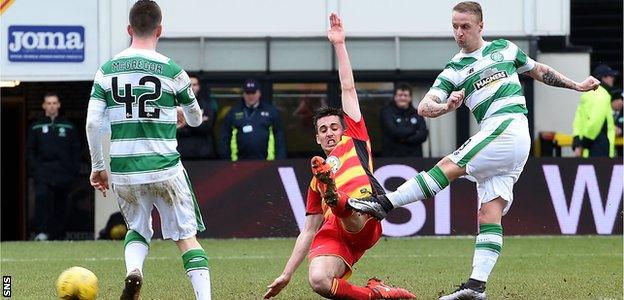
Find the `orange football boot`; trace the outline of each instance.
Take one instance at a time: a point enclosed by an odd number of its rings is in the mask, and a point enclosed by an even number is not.
[[[386,285],[384,282],[377,278],[370,278],[366,286],[366,287],[372,290],[374,294],[375,299],[416,299],[416,296],[405,289],[401,288],[397,288]]]
[[[311,163],[312,173],[315,176],[319,183],[318,186],[323,197],[324,202],[329,206],[333,207],[337,205],[339,200],[339,197],[334,179],[334,175],[332,171],[332,167],[320,156],[316,156],[311,159]]]

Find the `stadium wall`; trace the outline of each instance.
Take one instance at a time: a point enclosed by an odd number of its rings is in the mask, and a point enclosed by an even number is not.
[[[273,162],[242,162],[238,163],[199,161],[185,163],[207,230],[198,236],[208,238],[293,237],[298,234],[304,223],[306,191],[311,177],[307,159]],[[503,222],[506,235],[585,234],[622,234],[623,167],[620,161],[605,159],[582,160],[578,159],[530,158],[516,186],[513,205]],[[436,196],[435,201],[429,200],[412,204],[394,211],[383,223],[384,236],[442,235],[462,235],[477,233],[476,213],[477,207],[475,184],[460,178]],[[435,163],[435,159],[377,159],[374,174],[387,191],[391,191],[421,170],[425,170]],[[111,194],[104,205],[99,200],[96,209],[96,233],[103,228],[108,217],[116,210],[112,209],[115,196]],[[154,224],[158,237],[160,223],[155,213]]]
[[[189,38],[197,38],[190,47],[205,47],[204,40],[242,38],[325,38],[328,12],[338,11],[345,19],[347,32],[350,37],[371,39],[388,38],[387,42],[379,47],[401,47],[392,41],[396,38],[434,39],[421,45],[419,49],[436,49],[436,39],[443,38],[452,44],[450,23],[451,7],[458,1],[450,0],[428,2],[425,7],[421,1],[395,0],[392,4],[371,0],[326,0],[322,1],[284,0],[256,1],[252,0],[220,1],[187,0],[182,3],[175,1],[159,1],[165,14],[163,39],[172,39],[178,47],[188,46]],[[8,55],[0,55],[1,80],[38,81],[91,80],[99,65],[129,45],[129,38],[126,31],[127,14],[134,1],[86,1],[74,0],[52,1],[22,0],[10,3],[2,12],[0,43]],[[519,39],[541,35],[569,36],[569,0],[538,1],[534,0],[514,0],[506,1],[482,0],[486,24],[484,34],[488,37],[502,36]],[[10,52],[9,45],[16,38],[10,26],[27,26],[22,36],[61,32],[58,26],[82,27],[85,31],[80,37],[84,52],[82,61],[45,61],[25,62],[12,59],[12,55],[47,53],[53,55],[61,55],[63,46],[58,41],[50,43],[31,36],[24,44],[34,47],[17,53]],[[407,64],[397,69],[439,69],[439,66],[411,66]],[[263,53],[261,44],[248,44],[257,52]],[[311,49],[301,48],[292,51],[308,51]],[[34,26],[47,26],[43,30]],[[372,47],[365,43],[361,47]],[[212,67],[205,71],[215,71]]]
[[[580,93],[570,90],[550,87],[543,84],[535,84],[534,89],[535,102],[533,111],[534,113],[535,123],[534,138],[541,131],[552,131],[572,134],[572,125],[580,98]],[[589,53],[539,53],[537,60],[552,67],[571,78],[575,80],[581,80],[590,75],[590,57]],[[564,149],[567,150],[571,152],[571,149]]]

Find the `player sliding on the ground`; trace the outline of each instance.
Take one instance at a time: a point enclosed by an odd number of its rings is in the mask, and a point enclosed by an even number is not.
[[[523,73],[548,85],[582,91],[596,89],[600,82],[591,76],[580,83],[574,82],[548,66],[534,61],[523,52],[519,47],[507,40],[484,41],[481,35],[483,27],[481,6],[475,2],[461,2],[453,8],[452,22],[454,37],[461,50],[445,67],[418,106],[419,114],[432,118],[454,111],[464,101],[480,125],[480,131],[465,142],[459,149],[442,159],[429,171],[420,173],[400,186],[396,192],[359,199],[349,199],[349,204],[356,210],[371,214],[382,220],[393,208],[432,197],[447,186],[449,182],[463,175],[469,175],[476,180],[478,197],[480,205],[477,215],[479,226],[479,233],[476,239],[473,262],[473,270],[467,282],[462,284],[458,290],[439,299],[485,299],[485,285],[501,251],[503,241],[502,216],[507,212],[513,201],[513,186],[522,171],[528,156],[531,142],[526,115],[527,108],[517,74]]]
[[[162,15],[159,6],[154,1],[140,0],[130,10],[128,32],[132,38],[131,46],[104,64],[96,74],[88,108],[86,127],[92,163],[91,184],[106,195],[106,191],[109,187],[102,150],[102,123],[110,123],[111,131],[110,161],[113,189],[129,230],[124,240],[126,271],[125,287],[120,299],[138,299],[143,279],[142,267],[148,252],[148,246],[153,234],[151,213],[154,205],[160,214],[163,239],[173,239],[182,253],[182,263],[191,282],[197,299],[211,299],[211,291],[207,256],[195,236],[198,230],[203,231],[204,225],[189,181],[176,149],[176,123],[177,119],[188,120],[189,126],[199,126],[202,121],[202,113],[193,93],[187,73],[171,60],[155,51],[156,45],[162,30]]]
[[[404,289],[389,287],[376,278],[369,279],[367,286],[356,286],[346,280],[351,274],[353,265],[357,262],[367,249],[371,248],[381,237],[381,226],[379,221],[367,214],[355,213],[345,204],[349,196],[360,197],[368,193],[378,194],[384,191],[372,175],[372,162],[370,142],[365,124],[360,110],[352,72],[345,44],[345,36],[341,21],[337,15],[331,14],[330,19],[331,27],[328,33],[328,38],[334,47],[339,66],[339,74],[341,85],[343,110],[325,107],[318,110],[314,117],[316,140],[327,156],[327,160],[317,156],[311,160],[313,177],[308,191],[305,226],[297,239],[290,257],[281,275],[270,284],[264,298],[267,299],[277,295],[290,281],[293,274],[308,253],[309,261],[309,282],[313,290],[321,296],[333,299],[408,299],[416,297]]]

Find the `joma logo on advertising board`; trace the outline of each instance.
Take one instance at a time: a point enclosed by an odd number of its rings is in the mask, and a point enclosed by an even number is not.
[[[487,73],[484,73],[484,78],[481,79],[474,83],[473,87],[477,90],[479,90],[484,87],[495,81],[508,77],[508,75],[506,71],[499,71],[487,76]]]
[[[84,51],[85,47],[84,38],[84,27],[80,26],[10,26],[8,30],[8,49],[10,61],[49,62],[79,62],[84,61]]]

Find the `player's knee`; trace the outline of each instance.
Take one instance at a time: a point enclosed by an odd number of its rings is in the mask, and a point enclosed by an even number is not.
[[[329,278],[326,274],[311,272],[309,275],[309,283],[314,292],[323,296],[329,296],[331,289],[332,282],[333,278]]]
[[[192,237],[184,239],[179,239],[181,240],[176,241],[176,243],[181,252],[184,252],[190,249],[202,248],[202,247],[197,240],[195,236],[192,236]]]
[[[489,217],[487,212],[485,211],[479,210],[477,214],[478,223],[481,224],[487,224],[491,223],[490,221],[490,217]]]
[[[489,206],[483,205],[479,210],[477,214],[478,223],[481,224],[499,224],[501,223],[502,213],[502,208],[504,208],[504,206],[500,208],[498,206],[494,206],[490,205]]]
[[[466,173],[465,167],[460,167],[449,158],[448,157],[444,157],[436,164],[444,174],[450,182],[456,179],[461,176],[465,175]]]

